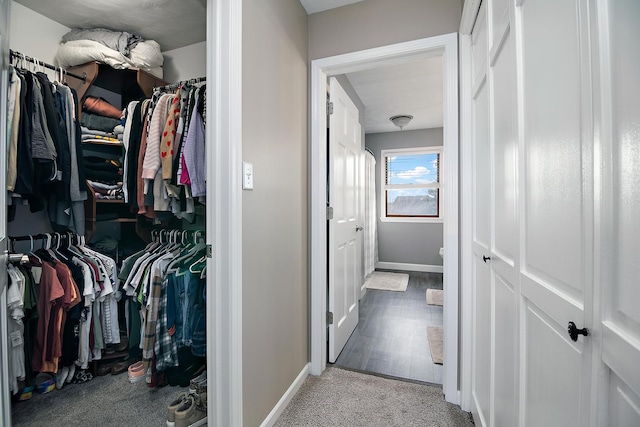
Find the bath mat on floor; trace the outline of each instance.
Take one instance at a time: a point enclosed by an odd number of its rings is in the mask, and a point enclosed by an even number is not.
[[[443,290],[429,289],[427,289],[426,296],[426,300],[428,305],[444,306],[443,305]]]
[[[427,333],[431,355],[432,359],[435,364],[443,364],[443,329],[440,327],[432,327],[428,326],[427,329]]]
[[[365,285],[367,289],[383,290],[404,292],[407,288],[409,278],[408,274],[399,273],[383,272],[374,271],[366,278]]]

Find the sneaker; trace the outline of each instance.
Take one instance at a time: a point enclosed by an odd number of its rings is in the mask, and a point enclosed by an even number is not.
[[[67,384],[72,382],[72,381],[75,376],[76,370],[76,366],[75,364],[71,364],[73,365],[69,366],[69,370],[67,378],[65,382],[67,383]]]
[[[167,419],[166,423],[167,427],[175,427],[175,412],[182,406],[183,406],[188,396],[188,393],[182,392],[168,405],[167,410]]]
[[[192,395],[187,396],[183,406],[182,406],[175,411],[175,427],[193,427],[205,425],[207,421],[207,400],[206,393],[194,396]]]
[[[206,369],[198,376],[190,380],[189,391],[192,394],[201,394],[206,391],[207,387],[207,380]]]
[[[62,367],[58,372],[56,375],[56,387],[59,391],[64,385],[69,375],[69,367]]]

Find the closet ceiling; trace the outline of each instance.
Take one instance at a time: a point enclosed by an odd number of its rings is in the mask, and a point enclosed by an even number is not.
[[[18,3],[69,28],[104,28],[120,31],[127,31],[158,42],[162,51],[170,50],[205,41],[206,37],[206,0],[48,0],[13,0]]]
[[[365,106],[365,133],[374,133],[400,131],[389,119],[391,116],[403,114],[414,115],[414,119],[403,129],[410,130],[443,127],[443,60],[442,56],[438,56],[400,64],[345,74],[349,81]]]
[[[309,15],[310,14],[323,11],[359,2],[364,0],[299,0]]]

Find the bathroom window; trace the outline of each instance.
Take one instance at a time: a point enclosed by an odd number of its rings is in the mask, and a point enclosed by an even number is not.
[[[388,222],[442,222],[441,200],[442,168],[442,147],[429,147],[425,148],[386,150],[381,150],[381,220]]]

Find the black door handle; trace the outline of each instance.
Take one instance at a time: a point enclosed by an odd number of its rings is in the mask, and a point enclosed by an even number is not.
[[[568,324],[568,328],[567,329],[569,334],[572,341],[576,342],[578,338],[578,335],[582,335],[587,336],[589,335],[589,329],[587,328],[578,329],[574,322],[570,321]]]
[[[484,256],[482,258],[485,263],[489,260],[491,260],[491,257],[486,256],[482,255]]]

